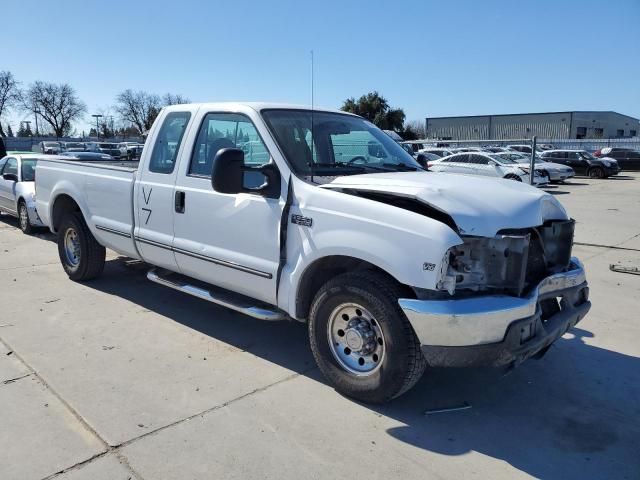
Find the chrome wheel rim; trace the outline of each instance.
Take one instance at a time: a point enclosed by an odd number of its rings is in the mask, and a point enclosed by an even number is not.
[[[72,228],[68,228],[65,233],[64,242],[64,249],[66,260],[69,265],[73,267],[77,267],[80,262],[80,244],[78,236],[76,231]]]
[[[386,344],[382,331],[378,323],[368,310],[355,303],[346,303],[338,306],[331,313],[328,324],[328,340],[331,352],[341,367],[353,374],[359,376],[367,376],[376,372],[380,367],[384,359]]]
[[[26,229],[28,225],[28,212],[26,207],[22,202],[19,209],[19,219],[20,225],[22,230],[26,230]]]

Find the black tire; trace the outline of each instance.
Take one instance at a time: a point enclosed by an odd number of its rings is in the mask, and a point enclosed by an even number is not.
[[[21,230],[24,234],[30,234],[34,232],[34,228],[30,222],[27,209],[26,204],[24,200],[20,200],[18,203],[18,218],[19,226]]]
[[[401,294],[399,286],[384,276],[373,272],[341,274],[321,287],[312,302],[309,319],[309,335],[311,348],[317,364],[321,371],[337,390],[343,394],[368,403],[384,403],[408,391],[421,377],[427,365],[426,361],[421,351],[419,340],[397,301]],[[385,340],[385,352],[377,369],[371,373],[363,376],[352,373],[346,369],[336,360],[328,335],[331,313],[344,303],[356,303],[370,312],[381,330]]]
[[[588,175],[590,178],[594,178],[601,179],[605,178],[605,174],[604,170],[600,167],[593,167],[588,171]]]
[[[522,180],[518,175],[510,174],[509,174],[504,177],[504,178],[509,180],[513,180],[517,181],[522,182]]]
[[[62,265],[69,278],[75,281],[84,281],[93,279],[99,276],[102,272],[104,268],[106,252],[105,248],[97,242],[95,238],[90,231],[81,213],[77,212],[67,214],[63,219],[59,227],[57,240],[59,256]],[[72,236],[74,231],[78,247],[76,253],[77,262],[72,262],[66,251],[65,242],[68,234]]]

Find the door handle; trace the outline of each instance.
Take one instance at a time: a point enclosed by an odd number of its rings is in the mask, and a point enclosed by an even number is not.
[[[175,193],[174,202],[175,212],[180,213],[184,213],[185,209],[185,192],[181,191],[176,191]]]

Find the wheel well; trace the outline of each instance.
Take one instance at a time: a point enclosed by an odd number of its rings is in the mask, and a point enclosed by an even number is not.
[[[63,218],[65,214],[72,212],[81,212],[80,208],[73,198],[65,194],[61,194],[55,199],[53,209],[52,208],[51,226],[54,231],[57,231],[59,225]]]
[[[363,260],[357,258],[346,256],[328,256],[317,260],[310,265],[304,272],[298,285],[296,299],[296,318],[302,319],[307,318],[310,310],[311,304],[318,290],[329,280],[343,273],[357,271],[372,271],[377,272],[386,277],[393,282],[401,286],[404,295],[410,298],[415,298],[415,294],[412,288],[399,282],[391,275],[377,266]]]

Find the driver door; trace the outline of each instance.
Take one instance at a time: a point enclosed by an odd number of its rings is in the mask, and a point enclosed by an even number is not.
[[[280,257],[279,238],[284,199],[279,191],[275,198],[259,193],[224,194],[213,190],[211,180],[212,165],[217,152],[226,148],[243,149],[245,165],[252,166],[263,165],[271,160],[270,154],[251,120],[245,114],[233,113],[221,113],[200,111],[194,125],[200,125],[199,130],[191,133],[189,143],[194,145],[192,152],[182,162],[175,187],[174,196],[181,199],[180,208],[176,208],[174,215],[174,236],[173,247],[180,272],[202,281],[238,292],[271,304],[276,304],[276,280]],[[246,171],[244,179],[246,188],[257,188],[267,180],[259,171]]]

